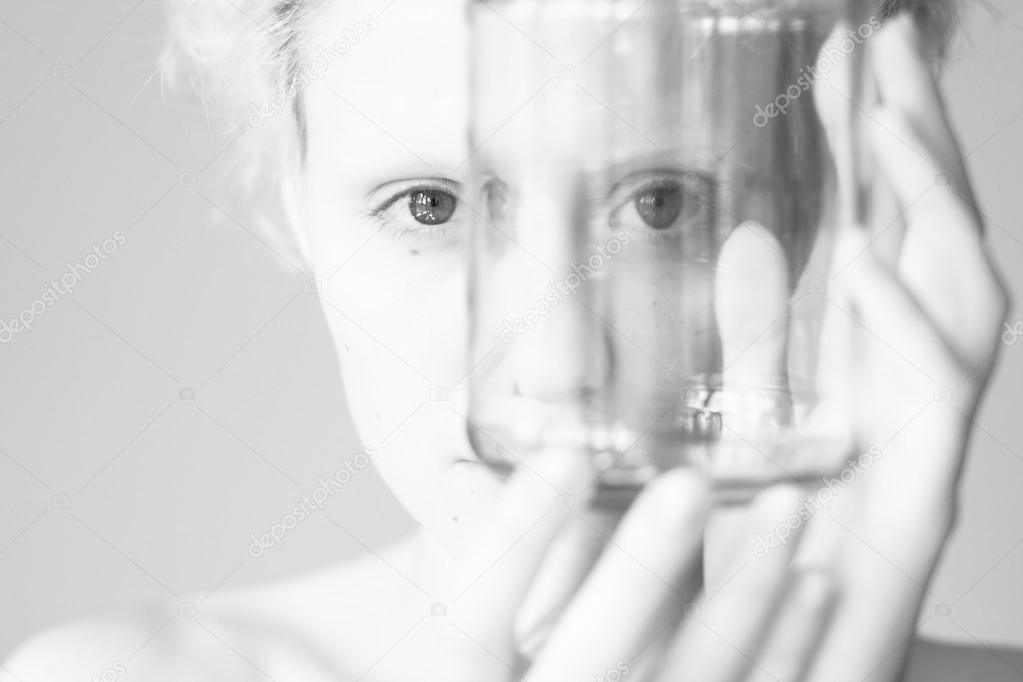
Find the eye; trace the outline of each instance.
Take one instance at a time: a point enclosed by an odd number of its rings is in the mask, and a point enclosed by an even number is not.
[[[714,185],[710,178],[701,173],[669,169],[643,171],[631,174],[614,185],[609,196],[611,209],[610,224],[613,229],[684,232],[706,228],[709,220]]]
[[[450,193],[443,190],[433,189],[420,189],[410,192],[408,201],[409,211],[414,219],[419,223],[425,225],[440,225],[448,222],[454,214],[457,204],[457,198]]]
[[[669,185],[645,189],[635,195],[634,204],[637,213],[646,225],[658,231],[672,226],[681,214],[683,205],[683,196],[681,187],[675,182]]]
[[[367,195],[371,206],[367,213],[379,226],[387,230],[394,240],[402,243],[411,250],[449,245],[457,242],[458,231],[457,226],[460,220],[460,187],[457,182],[438,177],[393,181],[380,186]]]

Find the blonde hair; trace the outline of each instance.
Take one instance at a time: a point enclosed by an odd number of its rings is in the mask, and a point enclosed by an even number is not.
[[[204,99],[214,88],[216,105],[242,113],[252,101],[266,101],[276,93],[290,91],[301,68],[301,41],[306,23],[312,12],[324,0],[166,0],[168,19],[168,39],[163,59],[164,73],[171,77],[187,76],[193,87]],[[953,0],[876,0],[881,18],[885,19],[901,11],[912,13],[921,26],[944,43],[954,23]],[[301,99],[296,97],[295,114],[301,119]]]

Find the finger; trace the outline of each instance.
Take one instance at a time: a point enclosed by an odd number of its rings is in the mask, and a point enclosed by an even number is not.
[[[519,467],[506,484],[484,528],[484,534],[477,539],[470,554],[462,561],[454,579],[453,598],[448,608],[449,621],[466,636],[462,640],[465,656],[478,658],[486,664],[496,660],[510,666],[514,655],[513,627],[515,615],[549,546],[571,516],[572,510],[556,503],[559,495],[574,495],[580,503],[585,503],[581,493],[593,477],[588,453],[567,450],[544,453],[528,466]]]
[[[921,408],[934,400],[937,387],[957,385],[961,380],[959,368],[954,356],[913,296],[889,269],[878,262],[867,245],[867,237],[856,230],[847,230],[837,246],[841,250],[855,251],[859,254],[835,281],[836,300],[830,304],[851,320],[850,361],[853,379],[846,417],[852,424],[857,437],[857,447],[887,443],[901,431]]]
[[[785,252],[775,235],[763,225],[747,221],[735,228],[722,246],[717,262],[715,288],[715,312],[722,349],[724,403],[722,407],[737,418],[748,405],[742,404],[744,398],[763,399],[758,406],[763,412],[754,416],[753,424],[760,418],[781,417],[779,404],[787,401],[786,359],[789,299],[788,264]]]
[[[797,548],[802,525],[798,522],[794,527],[788,522],[797,508],[803,492],[799,487],[785,485],[771,488],[759,494],[750,507],[747,527],[749,545],[740,545],[732,562],[731,578],[718,592],[707,595],[694,613],[683,626],[665,663],[661,680],[695,680],[714,682],[737,679],[751,666],[777,608],[778,599],[784,589],[792,557]],[[750,550],[756,538],[773,533],[778,537],[783,526],[789,529],[784,534],[785,540],[765,553],[755,553]]]
[[[912,360],[911,364],[922,366],[922,373],[929,375],[940,370],[939,363],[943,362],[944,349],[940,340],[935,341],[930,319],[912,294],[898,279],[895,273],[880,263],[871,250],[870,237],[857,229],[842,229],[835,246],[836,258],[840,254],[847,264],[834,280],[835,305],[847,307],[845,312],[856,317],[858,330],[867,334],[896,354]],[[862,354],[862,348],[852,352]]]
[[[897,110],[882,108],[873,115],[876,125],[869,127],[873,147],[884,181],[891,184],[901,205],[906,207],[908,226],[899,261],[900,278],[956,354],[971,367],[989,355],[994,348],[1007,307],[1005,288],[982,239],[973,208],[951,184],[945,184],[948,173],[935,173],[934,166],[940,163],[906,116]]]
[[[832,613],[837,593],[834,578],[824,571],[816,569],[803,569],[794,574],[786,591],[780,613],[771,627],[771,631],[746,682],[776,682],[780,680],[795,682],[803,679],[819,645],[822,640]]]
[[[752,479],[783,474],[784,470],[773,467],[767,472],[760,470],[765,464],[759,442],[777,435],[778,429],[788,424],[791,414],[786,367],[789,315],[788,263],[783,248],[773,233],[761,224],[748,221],[735,228],[721,248],[716,265],[714,301],[716,320],[722,351],[722,389],[712,398],[711,407],[722,414],[723,441],[715,446],[712,461],[714,474],[722,478]]]
[[[904,497],[911,498],[907,504],[891,489],[885,490],[890,509],[868,512],[874,519],[845,515],[843,520],[822,517],[824,532],[843,539],[826,559],[833,568],[842,595],[835,603],[826,628],[809,665],[807,679],[824,682],[858,682],[862,680],[899,680],[907,648],[913,640],[921,603],[945,537],[944,532],[935,534],[931,520],[947,512],[924,500],[912,488],[918,483],[907,466],[904,471],[877,473],[893,482],[900,482]],[[884,495],[863,500],[861,509],[866,511],[869,505],[884,506]],[[920,520],[926,513],[909,506],[936,511],[929,519]],[[921,471],[920,462],[914,462],[914,470]]]
[[[548,550],[521,606],[516,615],[515,634],[518,650],[529,659],[534,659],[546,641],[554,624],[590,572],[612,534],[621,515],[619,511],[587,507],[578,509]]]
[[[547,643],[529,674],[530,682],[591,679],[622,664],[627,665],[640,650],[678,617],[697,589],[693,579],[699,570],[700,549],[709,496],[708,484],[691,470],[680,468],[668,472],[650,483],[623,518],[621,525],[590,575],[555,626]]]
[[[950,392],[949,403],[935,402],[937,387],[958,385],[961,371],[951,352],[912,295],[889,269],[877,261],[868,248],[863,248],[865,236],[850,230],[838,248],[863,250],[861,254],[837,281],[836,287],[850,305],[849,316],[855,318],[853,352],[858,391],[851,416],[862,446],[877,445],[900,453],[884,462],[883,475],[874,476],[870,485],[862,489],[860,519],[886,519],[890,536],[897,526],[910,527],[920,514],[933,514],[949,502],[961,460],[961,448],[948,451],[959,456],[942,456],[940,452],[926,450],[911,441],[918,431],[906,428],[911,424],[938,439],[951,443],[959,441],[965,416],[959,410],[968,411],[977,393],[968,386]]]
[[[855,418],[862,444],[879,444],[880,461],[863,468],[850,464],[848,471],[867,478],[856,482],[856,491],[841,492],[826,513],[814,518],[815,537],[808,537],[801,560],[834,566],[843,596],[811,667],[811,679],[831,681],[897,678],[904,648],[911,638],[919,603],[954,514],[955,489],[961,467],[965,418],[960,411],[935,400],[935,385],[953,385],[940,378],[953,372],[951,355],[918,304],[893,273],[859,245],[853,246],[864,253],[839,277],[840,289],[853,303],[857,319],[856,351],[858,383],[873,391],[857,401]],[[961,400],[958,388],[951,393],[954,401]]]
[[[786,370],[789,317],[788,263],[784,250],[773,233],[759,223],[747,222],[736,227],[722,246],[717,262],[714,300],[717,326],[721,342],[723,363],[721,392],[712,400],[712,407],[723,412],[723,443],[716,445],[714,455],[715,473],[727,477],[756,477],[757,473],[742,462],[764,463],[764,458],[757,449],[757,429],[781,427],[790,419],[791,406]],[[708,524],[704,554],[706,590],[714,592],[725,578],[722,566],[737,535],[743,531],[745,509],[739,505],[714,508]],[[758,473],[773,476],[785,475],[784,468],[774,468]]]
[[[920,140],[931,153],[924,155],[931,165],[931,176],[947,172],[950,176],[948,188],[958,194],[965,204],[972,208],[975,203],[960,149],[948,119],[943,99],[937,79],[933,51],[928,44],[928,39],[911,15],[905,14],[891,19],[871,41],[875,81],[881,101],[886,108],[900,112],[911,124]],[[907,141],[898,145],[907,151],[922,152]]]

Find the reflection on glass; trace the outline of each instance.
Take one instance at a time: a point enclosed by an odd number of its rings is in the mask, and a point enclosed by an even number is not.
[[[627,502],[651,475],[680,463],[700,467],[715,477],[721,488],[740,496],[771,480],[808,478],[835,470],[849,453],[842,427],[819,419],[825,402],[816,373],[825,298],[814,283],[827,280],[828,250],[836,227],[835,174],[818,111],[814,65],[837,27],[841,2],[697,2],[654,0],[640,5],[609,0],[508,0],[473,5],[472,196],[474,222],[470,250],[470,436],[479,457],[504,472],[558,447],[585,448],[601,468],[601,495],[610,504]]]

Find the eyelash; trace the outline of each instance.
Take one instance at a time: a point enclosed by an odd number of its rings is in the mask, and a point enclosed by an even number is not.
[[[620,212],[634,203],[639,196],[646,192],[653,190],[667,188],[673,185],[682,185],[682,177],[677,177],[672,173],[650,178],[634,183],[625,190],[619,190],[613,193],[603,200],[594,201],[607,209],[608,224],[614,229],[619,228]]]
[[[444,192],[455,198],[456,204],[456,210],[461,201],[456,191],[451,187],[444,184],[418,184],[405,187],[390,196],[379,205],[367,211],[367,216],[373,220],[379,228],[385,228],[390,230],[393,238],[398,242],[405,241],[414,237],[428,240],[447,233],[452,228],[451,221],[445,223],[433,225],[418,223],[416,228],[398,224],[384,213],[401,201],[407,202],[414,193],[423,191]],[[415,220],[409,215],[409,221]]]
[[[431,238],[447,234],[451,228],[449,223],[434,225],[421,225],[415,228],[403,226],[389,226],[392,231],[394,239],[399,242],[405,241],[413,237],[430,239]]]
[[[413,226],[414,217],[408,215],[409,225],[404,225],[386,215],[387,211],[401,201],[408,202],[414,193],[424,191],[448,193],[456,200],[456,213],[461,202],[456,189],[445,183],[418,183],[403,188],[391,195],[379,205],[367,211],[367,216],[373,220],[379,228],[387,228],[396,242],[403,242],[413,238],[422,239],[427,243],[446,235],[453,229],[452,219],[444,223],[432,225],[418,222]],[[645,179],[635,184],[626,192],[616,192],[609,196],[603,206],[605,210],[610,206],[609,221],[613,227],[618,221],[618,213],[644,192],[669,186],[673,184],[684,185],[683,177],[673,172],[667,172],[662,175]],[[602,207],[592,206],[596,209]]]

